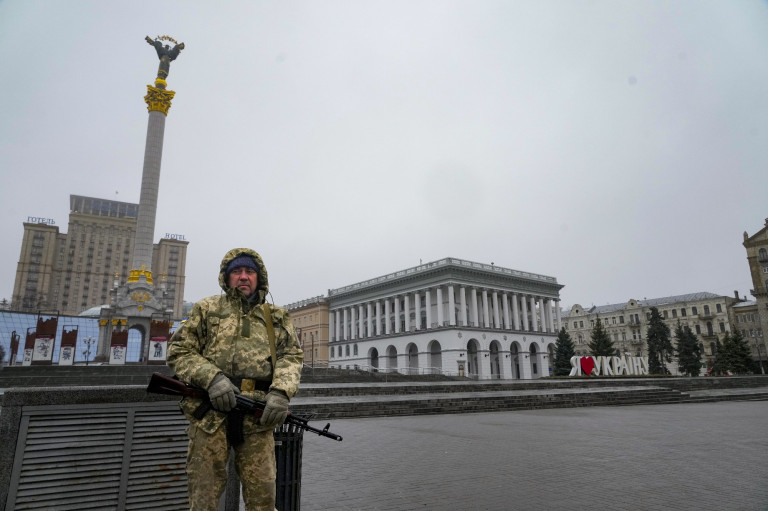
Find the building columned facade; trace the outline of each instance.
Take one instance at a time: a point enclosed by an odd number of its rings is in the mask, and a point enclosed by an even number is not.
[[[300,343],[304,352],[304,364],[311,367],[328,367],[329,305],[327,299],[323,296],[315,297],[290,304],[285,307],[289,312]]]
[[[61,233],[51,220],[25,222],[23,238],[13,291],[11,309],[19,311],[33,312],[42,310],[74,315],[93,307],[110,303],[110,292],[115,286],[125,284],[130,275],[139,205],[111,200],[71,195],[68,233]],[[165,287],[166,309],[172,309],[174,318],[182,318],[187,241],[175,239],[161,239],[153,248],[153,263],[156,285]]]
[[[480,379],[530,379],[548,375],[557,334],[561,323],[559,301],[560,286],[556,278],[453,258],[446,258],[366,281],[329,291],[329,365],[338,368],[359,368],[415,374],[441,373],[474,377]]]

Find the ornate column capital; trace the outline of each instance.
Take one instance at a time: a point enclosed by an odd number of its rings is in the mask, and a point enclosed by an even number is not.
[[[148,106],[148,112],[157,111],[167,115],[171,105],[171,101],[175,95],[175,91],[167,90],[149,85],[147,85],[148,92],[144,99]]]

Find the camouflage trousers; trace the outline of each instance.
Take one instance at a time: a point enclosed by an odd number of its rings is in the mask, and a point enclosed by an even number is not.
[[[191,511],[216,511],[221,496],[226,488],[227,474],[226,470],[230,447],[226,437],[226,422],[210,435],[191,423],[188,430],[189,442],[186,468]],[[247,511],[275,511],[275,493],[276,465],[273,430],[258,432],[251,417],[246,417],[244,424],[244,443],[234,448],[236,469],[241,482],[243,499]]]

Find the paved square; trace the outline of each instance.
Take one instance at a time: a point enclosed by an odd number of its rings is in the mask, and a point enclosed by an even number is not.
[[[331,429],[344,437],[343,443],[304,434],[301,511],[330,510],[577,510],[768,510],[768,401],[732,402],[714,403],[557,409],[472,414],[333,420]]]

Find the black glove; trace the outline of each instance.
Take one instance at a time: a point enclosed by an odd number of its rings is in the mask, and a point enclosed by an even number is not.
[[[284,423],[288,415],[288,406],[289,400],[287,396],[283,391],[277,390],[271,390],[266,397],[266,405],[259,422],[262,425],[270,428],[274,428]]]
[[[213,408],[222,412],[228,412],[236,406],[235,392],[239,394],[239,390],[224,374],[219,373],[213,379],[207,390],[209,398],[212,404]]]

